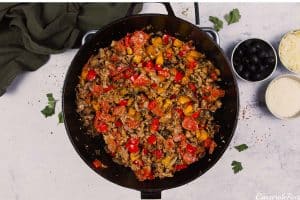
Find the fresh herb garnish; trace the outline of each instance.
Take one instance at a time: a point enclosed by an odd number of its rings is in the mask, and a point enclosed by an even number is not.
[[[53,115],[55,113],[55,109],[56,101],[54,98],[52,93],[49,93],[46,95],[48,99],[48,105],[42,110],[41,111],[41,112],[46,118]]]
[[[216,31],[220,31],[223,27],[223,21],[218,18],[219,17],[209,16],[209,21],[213,23],[214,24],[214,28]]]
[[[243,144],[233,147],[240,152],[245,150],[249,148],[248,147],[246,144]]]
[[[230,14],[226,14],[224,17],[224,18],[228,24],[229,25],[235,23],[239,21],[241,17],[239,10],[236,8],[232,10],[228,13]]]
[[[236,161],[232,161],[231,165],[234,172],[234,174],[235,174],[242,170],[243,168],[241,162]]]
[[[58,118],[59,122],[57,123],[63,123],[63,119],[64,120],[62,112],[61,111],[58,115]]]

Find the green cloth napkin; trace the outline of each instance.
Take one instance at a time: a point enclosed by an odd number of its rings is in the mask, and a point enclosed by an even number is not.
[[[9,85],[17,75],[25,71],[34,71],[47,62],[50,54],[61,53],[67,49],[72,48],[85,32],[94,29],[98,29],[104,25],[114,20],[125,16],[130,4],[126,3],[26,3],[16,4],[0,3],[0,96],[4,94]],[[142,8],[139,3],[135,10],[139,12]]]

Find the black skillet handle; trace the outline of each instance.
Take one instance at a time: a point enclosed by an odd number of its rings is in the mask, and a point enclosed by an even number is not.
[[[170,4],[171,3],[163,2],[162,3],[165,7],[167,11],[169,16],[175,16],[174,12]],[[126,17],[133,15],[133,13],[135,6],[139,3],[132,3],[127,12]]]
[[[141,191],[141,200],[161,200],[161,191]]]

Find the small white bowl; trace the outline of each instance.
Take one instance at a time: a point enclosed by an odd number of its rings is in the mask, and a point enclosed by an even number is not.
[[[296,117],[300,116],[300,110],[294,115],[289,117],[285,117],[280,115],[272,110],[271,106],[270,105],[270,100],[268,96],[268,95],[270,92],[270,86],[280,79],[285,78],[290,78],[295,80],[299,82],[300,85],[300,77],[299,77],[295,75],[289,74],[285,74],[283,75],[278,76],[272,80],[269,84],[265,93],[265,100],[268,110],[276,117],[280,119],[286,120],[289,119],[298,118]],[[283,95],[284,97],[284,94]]]
[[[257,83],[262,82],[270,78],[274,73],[276,71],[277,65],[278,60],[276,51],[272,45],[267,41],[260,38],[249,38],[241,41],[237,44],[236,45],[233,50],[231,54],[231,65],[234,72],[236,76],[243,80],[247,82],[253,83]],[[235,69],[233,62],[233,57],[236,50],[240,45],[248,40],[256,40],[254,39],[264,41],[266,43],[270,46],[274,53],[275,57],[275,62],[273,70],[268,76],[261,80],[257,81],[252,81],[245,79],[239,75]]]
[[[288,63],[285,63],[283,58],[282,60],[283,43],[284,39],[288,37],[291,34],[296,34],[294,33],[300,34],[300,30],[292,30],[294,31],[290,31],[285,34],[284,35],[281,39],[279,45],[278,50],[278,54],[281,62],[284,67],[289,71],[293,73],[300,74],[300,71],[295,71],[290,68],[290,66],[288,66]]]

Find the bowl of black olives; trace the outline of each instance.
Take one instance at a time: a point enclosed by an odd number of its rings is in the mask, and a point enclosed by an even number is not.
[[[277,63],[277,55],[275,50],[272,45],[268,42],[264,40],[256,38],[252,38],[250,39],[244,40],[238,43],[233,50],[231,58],[232,67],[236,75],[243,80],[250,82],[258,82],[263,81],[267,79],[272,76],[276,69]]]

